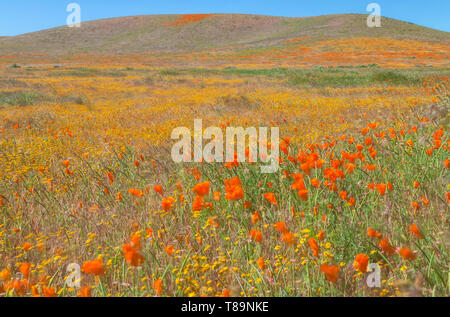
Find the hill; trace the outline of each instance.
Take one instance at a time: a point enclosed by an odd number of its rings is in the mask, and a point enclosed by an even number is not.
[[[103,54],[137,53],[153,51],[182,51],[201,50],[228,47],[251,48],[275,46],[284,40],[288,41],[293,38],[331,39],[342,38],[381,38],[406,39],[422,41],[450,42],[450,33],[444,32],[389,18],[382,18],[382,28],[367,28],[366,23],[367,15],[355,14],[347,14],[300,18],[292,18],[268,16],[232,14],[202,15],[154,15],[123,17],[83,22],[80,28],[71,28],[64,26],[17,36],[0,38],[0,55],[40,53],[65,54],[99,52]]]

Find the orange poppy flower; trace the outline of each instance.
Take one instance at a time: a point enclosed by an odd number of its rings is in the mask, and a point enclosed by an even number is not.
[[[194,186],[193,191],[199,196],[203,196],[208,195],[210,188],[210,182],[206,181],[207,182],[200,183]]]
[[[324,236],[325,232],[324,230],[320,230],[318,234],[317,233],[317,237],[319,241],[323,241],[324,240]]]
[[[95,259],[95,260],[84,262],[82,266],[82,271],[87,274],[91,274],[96,276],[100,276],[104,274],[105,272],[105,268],[101,259]]]
[[[107,176],[110,182],[111,185],[114,181],[114,174],[113,176],[112,172],[107,172]]]
[[[284,222],[282,221],[278,222],[275,225],[276,230],[283,233],[289,231]]]
[[[381,196],[385,195],[387,185],[386,187],[386,184],[378,184],[377,183],[376,188],[380,195],[383,195]]]
[[[163,189],[162,185],[155,185],[153,188],[155,192],[160,193],[158,194],[163,195]]]
[[[132,235],[131,239],[131,243],[132,247],[136,250],[140,250],[142,249],[140,240],[142,236],[140,236],[142,235],[138,233],[133,235]]]
[[[29,287],[29,284],[27,280],[25,279],[22,280],[16,279],[15,280],[10,282],[5,285],[5,287],[7,290],[12,288],[18,295],[24,295]]]
[[[91,287],[87,286],[85,287],[83,287],[79,289],[78,293],[78,297],[91,297]]]
[[[400,256],[405,259],[410,260],[414,260],[416,259],[416,255],[407,247],[402,247],[399,251]]]
[[[168,246],[163,250],[170,256],[172,256],[175,250],[174,249],[173,245],[170,245]]]
[[[420,204],[418,202],[414,201],[410,206],[416,211],[418,211],[420,208]]]
[[[242,185],[240,180],[237,176],[229,180],[224,181],[225,185],[226,197],[227,200],[238,200],[243,198],[244,196]]]
[[[201,211],[205,206],[204,202],[204,198],[201,196],[195,196],[194,200],[192,205],[193,211]]]
[[[277,203],[277,201],[274,193],[270,192],[264,194],[264,198],[272,204],[276,205]]]
[[[367,230],[367,234],[369,237],[380,238],[382,237],[381,233],[378,232],[371,228],[368,228]]]
[[[70,161],[68,160],[66,160],[62,162],[62,165],[67,168],[70,166]]]
[[[127,191],[132,195],[136,197],[142,197],[144,194],[141,190],[132,188]]]
[[[292,174],[292,177],[296,180],[292,183],[291,187],[292,189],[297,190],[302,190],[306,189],[305,185],[304,184],[303,174],[299,173],[300,174]]]
[[[31,266],[32,265],[28,262],[24,262],[24,264],[23,262],[19,268],[19,270],[23,275],[26,279],[28,278]]]
[[[339,272],[340,270],[338,266],[336,265],[332,265],[324,264],[320,266],[320,270],[324,273],[327,279],[328,280],[333,283],[334,283],[337,281]]]
[[[415,236],[421,239],[423,239],[424,238],[417,225],[416,224],[412,224],[409,228],[409,231]]]
[[[162,279],[160,278],[158,279],[153,282],[153,288],[158,296],[161,296],[163,292],[163,286]]]
[[[145,260],[141,253],[136,250],[132,245],[126,244],[123,246],[124,256],[126,261],[132,266],[136,267],[141,265]]]
[[[32,293],[32,297],[40,297],[40,295],[38,289],[36,285],[34,285],[34,287],[33,285],[31,289]],[[0,288],[1,290],[1,285]]]
[[[366,254],[358,254],[355,258],[353,265],[354,269],[359,271],[359,272],[363,273],[367,272],[367,269],[369,258]]]
[[[218,217],[216,216],[212,217],[211,216],[208,220],[208,224],[213,227],[218,228],[220,227],[220,223],[218,221]]]
[[[256,210],[252,216],[251,215],[251,220],[252,224],[256,224],[258,221],[262,219],[260,215],[257,210]]]
[[[220,201],[221,195],[221,193],[217,191],[218,192],[214,192],[213,195],[213,199],[216,201]]]
[[[262,232],[258,230],[252,229],[250,231],[250,236],[256,241],[260,243],[262,242]]]
[[[300,198],[304,201],[307,201],[308,197],[308,195],[309,191],[305,189],[303,190],[299,190],[297,193]]]
[[[339,195],[342,200],[347,200],[347,192],[345,191],[341,191],[340,190]]]
[[[385,237],[379,241],[379,246],[382,250],[384,252],[388,255],[392,255],[395,254],[395,250],[394,249],[389,242],[388,238],[386,237]]]
[[[48,287],[44,286],[43,289],[43,293],[44,297],[57,297],[57,294],[55,293],[55,289],[51,287]]]
[[[311,186],[318,188],[320,184],[320,181],[316,178],[312,179],[311,180]]]
[[[285,243],[289,245],[295,245],[296,242],[293,233],[286,231],[287,232],[283,232],[281,236],[281,240]]]
[[[351,174],[354,170],[356,167],[356,165],[351,163],[347,163],[346,165],[345,163],[345,169],[348,174]]]
[[[387,185],[388,188],[391,192],[394,188],[391,182],[388,182]]]
[[[319,251],[319,247],[316,240],[314,238],[310,238],[308,242],[308,243],[310,247],[313,251],[314,256],[317,257],[318,257]]]
[[[2,279],[4,281],[9,281],[9,280],[11,277],[10,271],[7,269],[2,269],[4,270],[0,271],[0,279]]]
[[[226,289],[222,292],[221,297],[229,297],[231,296],[230,291],[229,289]]]
[[[173,204],[175,201],[176,200],[172,197],[167,197],[162,200],[162,207],[164,211],[167,211],[171,209]]]
[[[257,264],[260,269],[260,270],[264,270],[266,267],[266,265],[263,257],[261,257],[257,260]]]

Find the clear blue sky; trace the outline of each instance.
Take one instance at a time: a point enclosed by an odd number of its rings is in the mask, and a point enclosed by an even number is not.
[[[66,11],[67,4],[74,2],[81,6],[81,17],[83,21],[122,16],[153,14],[213,13],[239,13],[299,17],[344,13],[366,13],[366,6],[373,1],[381,5],[381,16],[390,17],[450,32],[450,0],[310,0],[173,0],[0,0],[0,36],[16,35],[58,26],[65,25],[68,13]]]

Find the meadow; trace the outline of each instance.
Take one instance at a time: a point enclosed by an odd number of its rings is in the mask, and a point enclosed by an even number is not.
[[[434,67],[390,67],[389,61],[382,68],[371,59],[359,58],[363,63],[304,68],[276,67],[240,67],[236,64],[219,67],[161,67],[115,64],[8,66],[0,69],[0,296],[449,296],[449,166],[448,69],[439,64]],[[280,127],[280,170],[272,174],[260,174],[259,163],[193,163],[175,164],[171,159],[171,131],[176,127],[192,127],[195,118],[202,118],[204,126]],[[367,287],[369,263],[380,265],[381,287]],[[80,288],[67,285],[71,272],[66,269],[73,262],[81,267]]]

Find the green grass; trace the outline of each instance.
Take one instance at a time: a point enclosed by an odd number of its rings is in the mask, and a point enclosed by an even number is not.
[[[352,67],[347,66],[345,67],[341,66],[334,68],[317,67],[313,69],[291,69],[285,68],[263,69],[241,69],[230,67],[219,69],[206,69],[198,68],[188,69],[164,70],[159,73],[174,76],[193,75],[198,76],[229,75],[238,77],[259,76],[278,79],[285,82],[287,85],[307,87],[366,87],[373,86],[375,83],[382,86],[418,86],[422,84],[425,79],[440,76],[450,76],[450,69],[445,69],[423,68],[407,69],[385,70],[381,69],[375,64],[370,64],[366,65],[356,65]]]
[[[122,77],[126,76],[126,72],[122,70],[101,70],[93,68],[85,68],[81,67],[79,68],[71,68],[67,69],[61,68],[59,69],[61,70],[50,73],[51,78],[52,77],[107,77]]]
[[[12,92],[0,92],[0,107],[4,104],[10,105],[13,106],[28,106],[33,104],[37,101],[42,99],[42,95],[39,94],[34,92],[24,91],[16,91]]]

